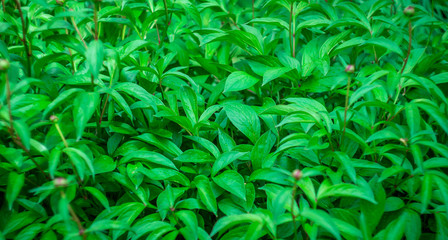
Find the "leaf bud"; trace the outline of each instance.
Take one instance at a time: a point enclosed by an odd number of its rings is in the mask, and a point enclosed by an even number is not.
[[[0,59],[0,71],[7,71],[9,69],[10,65],[9,61],[5,59]]]
[[[415,13],[415,8],[413,6],[409,6],[405,8],[403,12],[404,14],[405,15],[409,17],[412,17]]]
[[[303,175],[302,171],[301,171],[298,169],[297,169],[293,171],[292,175],[297,181],[301,179]]]
[[[355,69],[355,66],[350,64],[346,66],[345,71],[347,73],[354,73]]]

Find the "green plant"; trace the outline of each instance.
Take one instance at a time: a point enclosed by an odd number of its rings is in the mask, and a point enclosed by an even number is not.
[[[52,0],[46,1],[2,0],[0,22],[0,239],[383,239],[448,239],[448,98],[447,20],[448,5],[445,1],[375,0],[365,1],[313,0],[307,1],[285,0],[238,1],[234,0],[92,1]]]

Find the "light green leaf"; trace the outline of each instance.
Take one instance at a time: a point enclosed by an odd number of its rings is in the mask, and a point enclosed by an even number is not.
[[[228,170],[213,178],[213,181],[219,186],[227,191],[244,200],[246,200],[246,194],[243,177],[237,172],[233,170]]]
[[[251,87],[256,84],[259,80],[245,72],[241,71],[237,71],[232,73],[227,77],[225,84],[224,92],[239,91],[247,89]]]
[[[9,174],[7,187],[6,188],[6,199],[8,203],[8,207],[10,211],[11,210],[14,202],[17,197],[19,194],[24,184],[25,178],[25,174],[19,174],[13,171],[12,170]]]
[[[84,129],[91,118],[93,114],[97,108],[99,101],[99,93],[93,93],[81,92],[74,100],[73,107],[73,111],[74,123],[76,130],[76,136],[77,140],[80,140],[84,133]]]

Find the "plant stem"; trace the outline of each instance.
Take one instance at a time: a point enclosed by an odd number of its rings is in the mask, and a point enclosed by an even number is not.
[[[297,185],[295,180],[292,191],[291,204],[291,214],[293,222],[294,230],[294,239],[297,239],[297,230],[296,217],[294,213],[295,195],[296,195]]]
[[[103,106],[100,116],[98,123],[100,126],[102,121],[102,119],[105,111],[106,105],[107,107],[107,103],[109,96],[109,94],[107,94],[106,99]]]
[[[79,28],[78,28],[73,16],[71,18],[73,26],[74,26],[75,30],[80,38],[85,48],[87,49],[87,47],[86,43],[81,34],[79,30]]]
[[[60,128],[58,123],[55,123],[55,126],[60,136],[60,137],[64,144],[67,149],[69,147],[67,142]]]
[[[5,78],[7,94],[7,99],[8,113],[10,120],[10,127],[8,128],[8,132],[9,132],[11,137],[15,144],[19,146],[22,150],[24,150],[37,168],[47,180],[49,178],[45,173],[41,167],[35,160],[32,156],[30,152],[23,144],[20,138],[16,136],[13,119],[11,105],[11,93],[9,79],[8,74],[9,73],[5,72]]]
[[[76,71],[72,55],[71,49],[67,47],[67,48],[69,52],[70,57],[72,66],[72,75],[74,75],[75,71]],[[65,29],[66,35],[69,35],[69,33],[68,29]],[[64,18],[64,19],[67,23],[67,18],[65,17]],[[63,12],[65,13],[65,8],[63,8]]]
[[[21,40],[22,40],[25,49],[25,53],[27,56],[27,61],[28,65],[27,66],[28,76],[31,76],[31,57],[32,55],[31,46],[28,46],[26,38],[26,35],[27,31],[25,22],[23,14],[21,7],[20,0],[15,0],[15,2],[17,6],[21,20],[22,26],[22,32],[23,36]]]
[[[3,12],[6,13],[5,0],[2,0],[2,2]]]
[[[162,44],[161,43],[160,35],[158,26],[157,21],[158,20],[155,20],[155,24],[157,33],[158,41],[158,45]]]
[[[407,64],[409,56],[410,56],[412,41],[412,24],[410,19],[408,25],[409,38],[409,42],[407,54],[406,58],[405,58],[403,66],[401,70],[401,74],[402,74]]]
[[[82,237],[83,235],[83,239],[86,239],[85,229],[84,228],[81,223],[81,222],[76,213],[71,206],[69,202],[67,206],[69,211],[69,212],[73,219],[76,223],[78,227],[80,236],[81,235]],[[66,196],[65,194],[62,190],[61,193],[61,198],[64,198],[65,200]]]
[[[343,141],[346,129],[347,112],[349,107],[348,103],[349,101],[349,93],[351,81],[351,77],[349,75],[347,83],[347,89],[345,102],[344,117],[344,121],[343,130],[341,138],[341,142],[340,146],[344,145],[343,144]]]

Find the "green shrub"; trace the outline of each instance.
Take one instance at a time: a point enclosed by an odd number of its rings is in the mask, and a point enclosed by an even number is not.
[[[0,239],[369,239],[448,239],[448,62],[447,1],[378,0],[313,0],[307,1],[285,0],[184,0],[144,1],[2,0],[0,22]]]

